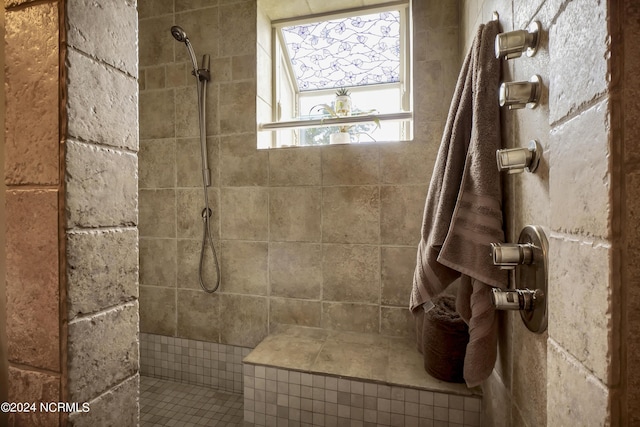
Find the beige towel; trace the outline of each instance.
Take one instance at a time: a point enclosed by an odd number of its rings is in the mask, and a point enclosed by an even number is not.
[[[490,286],[505,288],[507,283],[507,273],[492,265],[490,254],[490,242],[504,242],[501,186],[500,175],[495,162],[495,151],[501,147],[498,90],[500,82],[500,62],[493,54],[495,36],[500,32],[498,21],[493,21],[478,28],[472,47],[465,60],[459,77],[433,173],[426,202],[410,304],[413,312],[444,290],[457,277],[463,276],[457,303],[458,309],[470,326],[470,338],[465,359],[465,380],[470,387],[477,385],[489,375],[495,363],[497,336],[494,310],[490,300]]]

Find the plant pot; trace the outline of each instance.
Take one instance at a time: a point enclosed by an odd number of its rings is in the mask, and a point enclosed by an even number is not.
[[[349,95],[340,95],[336,96],[335,103],[335,112],[338,117],[345,117],[351,115],[351,99]]]
[[[350,142],[350,134],[347,132],[340,132],[336,133],[330,134],[330,144],[349,144]]]

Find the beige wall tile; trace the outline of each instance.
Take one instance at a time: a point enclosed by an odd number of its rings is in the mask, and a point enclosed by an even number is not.
[[[207,294],[202,290],[195,290],[179,289],[177,295],[177,336],[190,339],[213,342],[219,342],[219,334],[218,325],[220,324],[219,315],[219,294]]]
[[[231,58],[232,68],[232,79],[235,80],[256,79],[256,55],[251,54],[249,55],[234,56]]]
[[[269,151],[269,177],[271,186],[315,185],[320,185],[322,180],[321,159],[321,149],[317,147],[306,147],[303,149],[295,148],[285,149],[281,149]]]
[[[220,253],[221,260],[221,274],[222,280],[221,289],[225,292],[255,295],[267,295],[268,281],[268,244],[265,242],[255,242],[223,241]]]
[[[428,184],[431,176],[440,141],[412,142],[391,143],[380,146],[380,180],[382,184],[394,184],[398,185],[417,184]]]
[[[291,298],[320,299],[322,287],[322,250],[320,244],[300,243],[280,243],[272,242],[269,246],[269,271],[270,295]]]
[[[170,33],[170,27],[174,24],[172,16],[163,16],[140,20],[138,42],[139,66],[143,67],[165,63],[173,62],[174,49],[177,43]]]
[[[148,67],[144,69],[145,79],[144,89],[149,90],[158,89],[162,89],[166,87],[166,75],[164,66],[158,66],[156,67]]]
[[[178,12],[196,9],[200,9],[214,5],[218,3],[216,0],[213,1],[209,0],[175,0],[175,10]]]
[[[427,191],[427,187],[423,185],[419,186],[384,186],[380,188],[381,209],[380,210],[380,227],[381,241],[383,244],[406,245],[416,245],[420,241],[422,220]]]
[[[54,190],[11,190],[6,193],[6,218],[11,219],[6,226],[6,330],[8,346],[7,355],[9,361],[55,372],[60,371],[59,314],[60,295],[59,290],[58,242],[58,192]]]
[[[412,287],[413,280],[413,276],[416,265],[417,247],[380,247],[381,271],[381,303],[387,305],[401,306],[403,307],[407,306]]]
[[[176,237],[176,195],[174,189],[151,190],[140,189],[139,194],[139,219],[139,231],[141,237],[165,237],[167,238]]]
[[[221,321],[220,332],[220,342],[225,344],[234,345],[245,347],[254,347],[268,334],[268,303],[267,298],[241,295],[220,294],[220,317]]]
[[[9,184],[45,184],[54,185],[59,182],[59,175],[58,94],[58,11],[57,4],[48,3],[36,5],[16,11],[7,11],[5,17],[6,66],[5,71],[6,128],[5,139],[6,146],[5,169],[5,181]]]
[[[267,240],[268,234],[268,189],[264,188],[251,188],[243,187],[234,188],[228,187],[221,190],[220,214],[221,216],[221,238],[226,239]]]
[[[269,308],[270,312],[269,317],[271,324],[291,324],[312,327],[320,327],[321,321],[321,305],[320,301],[313,301],[284,298],[270,298]]]
[[[226,57],[211,59],[211,81],[218,83],[223,82],[227,82],[233,80],[232,73],[232,58]]]
[[[254,81],[242,81],[242,82],[220,83],[219,115],[220,125],[220,133],[225,134],[254,132],[256,128],[256,85]]]
[[[269,221],[270,241],[300,241],[317,242],[321,240],[321,200],[322,196],[321,189],[317,187],[287,187],[275,188],[271,187],[269,194]]]
[[[202,237],[198,239],[177,239],[177,264],[178,268],[177,281],[178,288],[201,289],[199,276],[200,262],[200,258],[202,243]],[[203,278],[205,284],[209,289],[213,289],[217,281],[217,272],[212,250],[207,243],[204,251]],[[219,264],[221,258],[220,241],[216,239],[214,243],[217,258]]]
[[[139,96],[140,109],[139,110],[139,135],[141,139],[171,138],[175,136],[175,116],[174,89],[172,89],[149,92],[141,92]]]
[[[171,88],[172,87],[178,87],[185,86],[189,82],[193,82],[192,77],[190,74],[191,70],[191,67],[187,67],[186,63],[181,63],[177,64],[168,64],[164,66],[166,75],[165,82],[165,87]]]
[[[339,243],[379,243],[380,196],[378,187],[353,186],[355,187],[323,187],[322,212],[322,237],[324,242]]]
[[[187,188],[183,189],[176,189],[177,224],[177,238],[201,238],[203,234],[203,220],[202,213],[205,207],[203,188]],[[219,222],[218,195],[218,188],[207,188],[210,209],[212,210],[212,215],[210,218],[210,229],[214,238],[219,238],[217,226]]]
[[[220,33],[225,35],[225,40],[220,47],[220,52],[221,56],[225,56],[255,54],[257,37],[256,32],[257,13],[255,1],[244,1],[226,5],[220,6]]]
[[[167,188],[174,187],[176,182],[176,143],[174,139],[164,139],[162,140],[144,140],[140,141],[140,150],[138,154],[139,168],[138,175],[139,173],[138,182],[139,188]]]
[[[175,336],[176,332],[176,289],[142,286],[139,287],[139,300],[140,332],[158,334],[170,336]]]
[[[347,245],[324,244],[322,248],[323,282],[323,301],[340,301],[374,303],[379,303],[380,297],[380,273],[379,248],[375,246]]]
[[[176,287],[176,270],[177,266],[176,255],[176,239],[150,238],[146,238],[142,237],[139,242],[140,248],[140,274],[140,285],[145,286]]]
[[[141,0],[137,2],[138,15],[140,19],[148,18],[156,16],[169,14],[173,12],[174,4],[173,0]]]
[[[192,84],[174,89],[175,97],[175,133],[177,137],[184,138],[200,138],[199,127],[199,118],[197,92],[195,88],[195,79],[188,80]],[[216,115],[216,111],[209,108],[207,111],[207,119],[211,114]],[[207,129],[207,134],[216,133],[214,129]]]
[[[187,34],[195,52],[198,63],[199,65],[203,55],[208,54],[212,59],[220,56],[219,51],[221,42],[218,26],[220,16],[218,8],[215,3],[209,2],[206,4],[194,4],[192,1],[188,11],[182,12],[178,5],[176,5],[175,23],[183,28]],[[176,62],[190,62],[188,51],[184,45],[180,50],[176,44],[175,54],[174,58]],[[169,31],[169,26],[165,31]]]
[[[324,186],[339,185],[356,185],[377,184],[379,180],[379,158],[377,145],[344,145],[340,146],[335,146],[323,147],[322,152],[322,181]]]
[[[350,303],[328,302],[322,302],[322,328],[333,330],[372,333],[379,333],[379,306],[373,305]]]
[[[177,139],[176,146],[176,173],[177,187],[197,187],[202,188],[203,184],[202,165],[200,138],[186,138],[184,139]],[[208,164],[210,172],[211,187],[218,187],[220,182],[219,175],[219,138],[210,136],[207,139]]]
[[[220,138],[220,179],[221,185],[228,186],[265,186],[268,181],[269,168],[268,161],[268,152],[256,149],[256,135],[252,133],[248,134],[224,136]]]

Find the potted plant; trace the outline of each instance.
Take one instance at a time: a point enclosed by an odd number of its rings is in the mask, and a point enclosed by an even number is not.
[[[337,118],[351,116],[352,114],[352,106],[350,94],[348,89],[341,87],[336,92],[336,97],[333,107],[327,104],[320,104],[311,108],[311,112],[315,109],[322,112],[332,118]],[[339,132],[333,133],[329,135],[329,144],[347,144],[351,142],[351,135],[349,131],[355,125],[343,125],[338,126]],[[370,114],[376,110],[371,110],[366,112],[359,112],[354,115],[359,115]],[[379,120],[375,118],[372,120],[376,123],[376,127],[379,127]]]
[[[341,87],[336,91],[335,106],[335,112],[338,117],[343,117],[351,115],[351,98],[348,89]]]

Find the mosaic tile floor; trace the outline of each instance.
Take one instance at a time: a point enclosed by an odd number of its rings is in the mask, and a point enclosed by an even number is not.
[[[186,427],[190,426],[227,427],[243,426],[243,395],[224,392],[205,387],[142,376],[140,380],[140,427],[165,426],[175,426]]]

